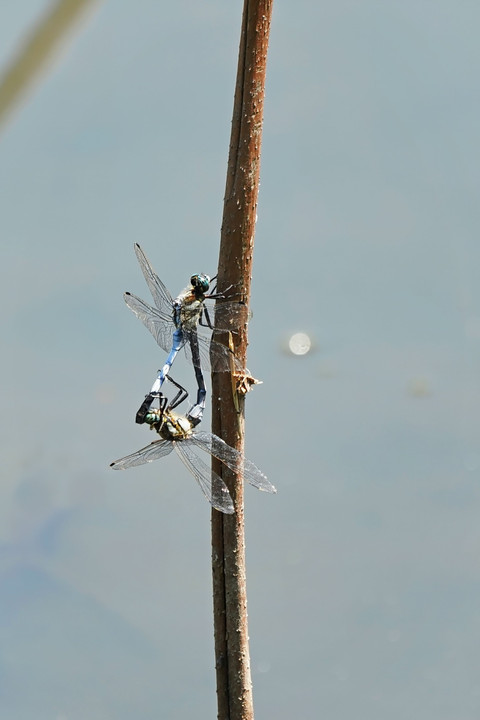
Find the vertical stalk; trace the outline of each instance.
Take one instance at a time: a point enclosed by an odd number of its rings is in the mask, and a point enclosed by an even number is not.
[[[35,79],[44,68],[59,45],[65,41],[65,36],[75,25],[89,6],[95,4],[96,0],[58,0],[46,9],[45,14],[36,24],[29,36],[20,47],[17,53],[0,78],[0,125],[7,119],[21,97],[33,83]]]
[[[232,285],[240,300],[249,305],[254,238],[258,193],[267,52],[273,0],[244,0],[244,4],[223,214],[217,286],[220,290]],[[254,720],[248,639],[243,487],[241,473],[232,473],[219,463],[214,463],[214,469],[225,478],[237,511],[231,516],[212,510],[212,559],[215,647],[217,684],[218,716],[219,720]],[[212,376],[212,429],[230,445],[243,453],[244,449],[244,396],[238,396],[238,411],[234,403],[231,380],[227,373],[217,373]],[[246,366],[247,328],[245,324],[236,337],[235,354]]]

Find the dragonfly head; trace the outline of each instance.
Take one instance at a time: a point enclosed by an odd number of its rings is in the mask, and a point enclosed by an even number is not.
[[[196,293],[205,294],[209,289],[210,284],[211,280],[209,276],[205,274],[196,274],[191,277],[190,281],[193,288]]]
[[[163,412],[158,409],[151,409],[145,416],[144,422],[152,427],[150,428],[153,429],[155,425],[161,426],[164,421]]]

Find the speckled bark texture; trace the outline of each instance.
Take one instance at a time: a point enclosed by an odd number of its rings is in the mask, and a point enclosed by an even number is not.
[[[233,286],[234,298],[249,304],[255,225],[259,182],[266,62],[272,7],[272,0],[245,0],[243,15],[223,216],[218,272],[218,290]],[[224,477],[235,504],[236,513],[228,516],[214,510],[212,514],[212,554],[216,668],[219,720],[252,720],[254,716],[248,638],[244,524],[243,483],[241,478],[216,462],[213,469]],[[212,376],[212,429],[230,445],[243,453],[244,445],[244,396],[238,396],[237,408],[234,402],[231,377],[226,372]],[[246,325],[235,336],[235,355],[246,364],[247,330]]]

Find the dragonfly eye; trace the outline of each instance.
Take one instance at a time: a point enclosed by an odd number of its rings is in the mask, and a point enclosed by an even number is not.
[[[205,293],[208,291],[210,283],[210,279],[208,275],[202,274],[197,274],[192,276],[190,281],[192,285],[195,289],[199,289],[201,292]]]
[[[145,415],[145,419],[144,422],[152,426],[153,425],[160,422],[162,418],[162,414],[159,410],[153,409]]]

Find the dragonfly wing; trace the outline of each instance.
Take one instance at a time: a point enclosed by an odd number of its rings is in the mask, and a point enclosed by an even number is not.
[[[221,477],[212,471],[210,468],[194,451],[191,444],[191,437],[186,440],[173,442],[176,451],[182,461],[196,479],[202,491],[209,502],[214,508],[226,514],[230,514],[234,513],[234,505],[227,487]]]
[[[247,323],[251,316],[246,305],[238,302],[217,302],[213,308],[208,306],[208,312],[212,323],[215,329],[231,331]]]
[[[140,320],[153,336],[159,346],[167,352],[171,350],[174,325],[171,318],[162,313],[157,309],[152,307],[136,296],[129,293],[124,293],[124,299],[127,305]]]
[[[161,439],[153,442],[147,446],[131,454],[111,463],[110,467],[114,469],[121,470],[151,462],[159,458],[167,455],[172,451],[173,442]]]
[[[217,372],[227,372],[231,371],[239,373],[245,372],[243,365],[230,348],[221,344],[217,341],[211,340],[209,344],[210,362],[212,371]]]
[[[243,476],[245,481],[260,490],[271,493],[276,493],[276,488],[272,485],[264,474],[250,461],[244,458],[244,456],[226,443],[219,437],[211,433],[200,431],[193,434],[189,440],[221,461],[232,471],[236,472],[243,469]]]
[[[144,277],[157,307],[160,311],[171,314],[173,304],[173,300],[171,295],[154,270],[139,244],[135,243],[134,249]]]
[[[215,372],[227,372],[232,371],[242,373],[244,369],[240,361],[229,348],[196,332],[202,369],[210,369]],[[193,363],[192,354],[189,341],[185,343],[185,351],[190,362]],[[187,340],[193,331],[185,333]]]

